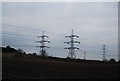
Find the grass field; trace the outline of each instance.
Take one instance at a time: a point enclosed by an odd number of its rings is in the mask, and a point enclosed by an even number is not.
[[[42,80],[49,79],[59,79],[66,80],[71,79],[69,80],[82,79],[119,79],[119,64],[115,63],[88,63],[82,62],[76,63],[72,62],[68,62],[60,60],[59,61],[50,59],[43,58],[32,56],[26,56],[28,55],[22,56],[13,56],[10,54],[3,54],[2,69],[2,73],[3,80],[6,79],[38,79]]]

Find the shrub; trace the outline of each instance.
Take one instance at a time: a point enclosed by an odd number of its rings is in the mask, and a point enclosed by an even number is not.
[[[37,54],[35,53],[32,54],[35,56],[37,56]]]
[[[18,54],[24,54],[24,50],[22,49],[18,49]]]
[[[120,60],[118,60],[119,65],[120,64]]]
[[[114,58],[112,58],[109,60],[111,63],[115,63],[116,62]]]

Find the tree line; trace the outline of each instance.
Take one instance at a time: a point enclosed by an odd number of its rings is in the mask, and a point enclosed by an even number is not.
[[[24,50],[19,48],[20,49],[16,49],[9,46],[5,46],[7,47],[2,47],[2,53],[10,53],[22,55],[23,54],[27,54]],[[35,53],[28,53],[28,55],[38,55]]]
[[[6,46],[6,47],[1,47],[2,48],[2,53],[4,54],[4,53],[12,53],[13,54],[23,55],[23,54],[26,54],[26,55],[34,55],[34,56],[40,56],[35,53],[29,53],[28,54],[23,49],[20,49],[20,48],[19,49],[16,49],[9,46]],[[72,61],[72,62],[84,61],[84,62],[95,62],[95,60],[86,60],[84,59],[82,60],[82,59],[72,59],[68,57],[62,60],[66,60],[67,59],[67,61],[70,61],[71,62]],[[116,63],[116,60],[114,58],[111,58],[109,61],[106,61],[111,63]],[[60,58],[57,57],[53,57],[53,56],[48,56],[48,58],[52,58],[52,59],[59,60]],[[118,60],[118,63],[120,63],[120,60]],[[62,58],[61,58],[62,59]]]

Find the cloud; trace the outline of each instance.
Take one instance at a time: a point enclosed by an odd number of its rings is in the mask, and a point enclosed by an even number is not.
[[[118,42],[118,32],[117,21],[118,16],[117,9],[118,11],[117,3],[113,2],[114,3],[102,3],[104,2],[98,3],[97,2],[91,3],[84,3],[86,2],[78,3],[66,3],[62,2],[58,3],[53,2],[53,3],[29,3],[22,2],[24,3],[17,3],[13,2],[9,3],[3,3],[3,23],[11,24],[13,25],[17,25],[19,26],[10,27],[12,26],[3,25],[3,33],[19,35],[24,38],[26,38],[26,40],[22,39],[18,42],[23,42],[25,41],[29,43],[33,42],[35,40],[39,40],[41,39],[37,39],[36,36],[42,34],[42,30],[45,30],[45,34],[49,35],[50,36],[49,40],[51,41],[51,46],[60,47],[60,48],[65,46],[63,42],[68,40],[68,39],[64,37],[71,34],[71,30],[74,29],[74,33],[78,35],[79,35],[80,38],[75,40],[79,40],[81,43],[86,44],[92,46],[96,46],[99,50],[104,43],[113,48],[110,48],[107,49],[114,50],[116,49],[111,49],[114,48],[118,49],[117,48]],[[61,50],[62,50],[62,54],[58,52],[60,50],[56,48],[52,53],[56,53],[56,55],[63,56],[64,56],[65,49],[59,49]],[[89,47],[86,46],[81,48],[87,50],[91,49],[92,52],[97,51],[96,49],[92,49]],[[5,37],[4,40],[17,40],[17,38],[19,39],[20,37],[16,37],[13,35],[13,39],[9,39],[11,38],[9,37],[6,39]],[[115,52],[113,52],[117,55],[119,53]],[[3,41],[4,45],[7,43]],[[92,60],[92,57],[97,57],[93,55],[91,58]],[[18,44],[17,41],[16,44]],[[34,40],[29,40],[32,39]],[[27,50],[30,48],[26,49]]]

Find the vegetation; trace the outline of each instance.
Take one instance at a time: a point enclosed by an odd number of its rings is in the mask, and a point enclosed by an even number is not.
[[[5,54],[3,53],[8,53],[9,54],[10,53],[15,55],[13,56],[21,56],[30,55],[39,57],[43,58],[52,59],[65,61],[70,62],[76,62],[77,63],[82,62],[86,62],[91,63],[89,62],[94,63],[98,62],[101,63],[99,62],[106,63],[117,63],[114,58],[112,58],[108,61],[102,61],[96,60],[92,60],[78,59],[72,59],[68,57],[66,58],[62,58],[50,56],[46,57],[39,56],[35,53],[30,53],[26,54],[23,49],[19,49],[17,50],[13,48],[9,47],[11,46],[5,46],[7,47],[2,47],[2,53]],[[3,56],[4,56],[4,55],[3,54]],[[119,62],[119,61],[118,60],[118,62]]]
[[[100,79],[98,80],[105,79],[119,79],[119,64],[116,62],[114,61],[113,63],[113,59],[110,60],[106,62],[95,60],[89,60],[75,59],[65,58],[51,57],[53,56],[45,57],[37,56],[36,53],[30,54],[24,54],[24,52],[23,50],[19,50],[20,53],[21,51],[21,54],[17,52],[19,51],[15,49],[10,47],[6,47],[5,49],[4,47],[3,60],[2,58],[3,66],[3,80],[8,79],[12,80],[19,79],[32,79],[47,80],[47,81],[52,80],[57,80],[61,79],[62,80],[69,81],[73,80],[73,81],[77,79],[91,79],[89,80],[96,79]],[[13,51],[7,52],[7,53],[4,51],[9,49],[13,49]],[[15,53],[16,51],[16,55]]]
[[[109,61],[113,63],[115,63],[116,62],[114,58],[111,58]]]

